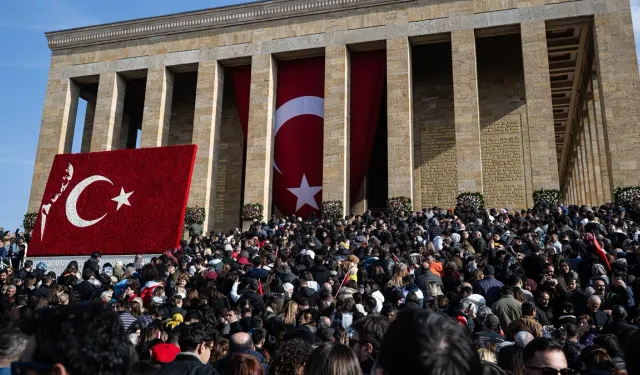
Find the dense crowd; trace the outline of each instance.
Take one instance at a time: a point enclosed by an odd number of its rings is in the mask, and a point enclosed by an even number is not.
[[[563,206],[510,212],[504,209],[481,211],[459,206],[455,210],[427,209],[417,212],[398,212],[374,217],[371,212],[338,220],[292,217],[255,223],[246,231],[235,230],[195,237],[145,264],[139,254],[127,264],[103,262],[97,251],[83,264],[71,262],[60,276],[48,271],[45,263],[21,262],[15,253],[25,249],[22,238],[7,236],[0,255],[9,258],[0,271],[0,374],[18,373],[83,375],[138,374],[328,375],[481,374],[640,374],[640,330],[640,212],[608,204],[598,207]]]

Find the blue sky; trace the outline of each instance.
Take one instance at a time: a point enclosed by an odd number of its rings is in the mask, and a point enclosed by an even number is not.
[[[191,0],[187,1],[163,0],[121,0],[99,1],[75,0],[30,0],[22,1],[0,0],[0,132],[0,167],[2,171],[0,179],[0,195],[2,202],[0,209],[0,226],[12,231],[20,225],[27,208],[40,124],[50,56],[44,32],[90,25],[242,3],[247,0]],[[640,0],[632,0],[636,46],[640,46]],[[84,109],[82,105],[76,118],[84,119]],[[72,150],[79,150],[77,142]]]

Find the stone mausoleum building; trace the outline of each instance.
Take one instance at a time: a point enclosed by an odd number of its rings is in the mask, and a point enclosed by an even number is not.
[[[273,212],[271,202],[273,151],[274,100],[279,62],[315,56],[325,56],[324,136],[322,200],[342,200],[347,212],[361,213],[366,208],[382,208],[387,197],[411,196],[415,207],[433,206],[452,207],[459,192],[482,192],[489,207],[523,208],[532,205],[532,193],[539,189],[561,189],[570,204],[597,204],[611,199],[614,187],[638,185],[640,168],[640,121],[639,78],[629,0],[274,0],[46,33],[52,55],[28,211],[37,212],[54,155],[71,152],[73,137],[82,137],[80,152],[193,143],[199,145],[188,206],[204,206],[208,211],[208,229],[228,229],[239,225],[242,204],[252,202],[264,203],[267,218]],[[356,200],[349,201],[349,145],[360,140],[349,139],[350,59],[353,53],[383,49],[386,54],[385,88],[378,129],[367,175]],[[247,137],[243,136],[229,70],[241,66],[250,67],[250,94]],[[79,100],[87,101],[83,132],[74,131]]]

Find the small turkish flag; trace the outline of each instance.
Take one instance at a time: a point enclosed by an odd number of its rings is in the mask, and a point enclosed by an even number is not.
[[[196,150],[196,145],[123,150],[91,153],[57,155],[54,160],[29,246],[29,256],[86,255],[96,250],[106,254],[158,253],[177,246],[180,240]]]
[[[323,139],[324,109],[324,57],[279,62],[277,93],[276,99],[274,168],[273,187],[273,203],[283,215],[295,214],[307,218],[312,212],[317,211],[322,200]]]
[[[600,244],[596,237],[591,233],[586,233],[585,235],[585,239],[588,244],[592,244],[595,248],[597,254],[606,266],[608,270],[612,270],[608,260],[607,254]]]

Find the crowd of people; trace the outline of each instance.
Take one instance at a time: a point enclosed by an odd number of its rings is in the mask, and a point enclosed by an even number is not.
[[[18,267],[11,262],[0,270],[0,374],[122,375],[127,374],[315,375],[496,374],[569,375],[640,374],[640,356],[633,356],[640,343],[640,212],[606,204],[599,207],[562,206],[510,212],[504,209],[479,211],[466,207],[444,210],[435,207],[416,212],[393,212],[374,217],[371,212],[338,220],[293,217],[256,222],[246,231],[234,230],[195,237],[145,264],[139,254],[130,263],[102,261],[97,251],[83,264],[71,262],[60,276],[47,271],[46,264],[27,260]],[[4,251],[9,255],[16,241],[5,241]]]

